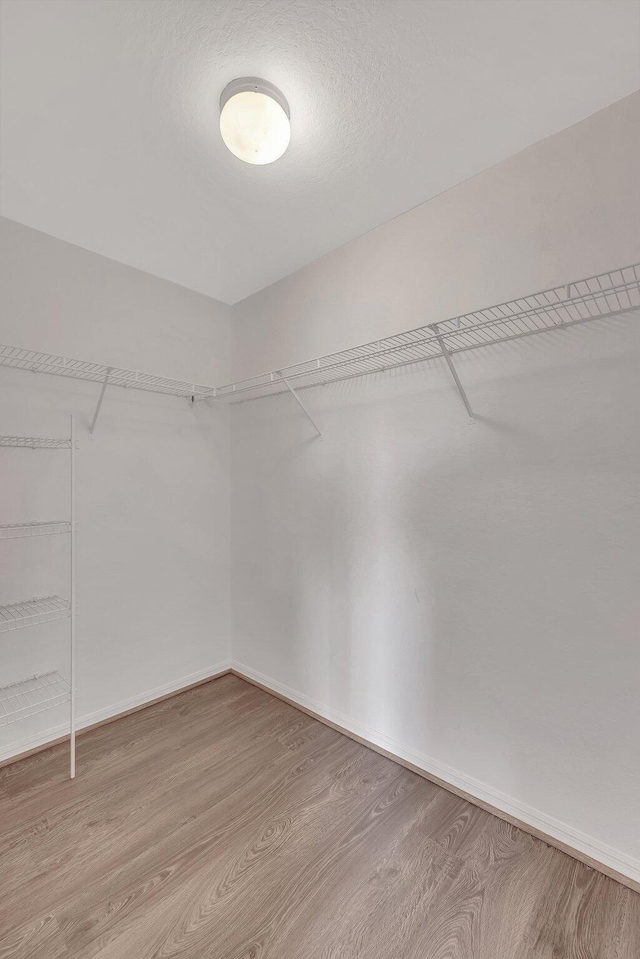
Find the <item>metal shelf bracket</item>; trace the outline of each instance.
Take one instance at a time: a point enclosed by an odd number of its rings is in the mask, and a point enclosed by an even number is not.
[[[89,431],[89,436],[92,440],[94,431],[103,400],[108,382],[112,371],[112,367],[108,367],[106,372],[94,415]]]
[[[298,395],[285,376],[279,371],[278,372],[279,376],[313,426],[317,434],[320,438],[324,438],[322,432],[305,406]]]
[[[449,352],[443,338],[440,333],[437,323],[429,325],[434,332],[444,357],[446,361],[459,393],[470,418],[474,420],[474,415],[467,397],[456,370]]]

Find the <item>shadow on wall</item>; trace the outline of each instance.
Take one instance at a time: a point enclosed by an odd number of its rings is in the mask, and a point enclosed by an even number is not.
[[[580,770],[590,776],[594,770],[624,762],[630,748],[627,705],[634,700],[631,678],[639,664],[631,629],[639,611],[634,588],[638,570],[629,524],[635,508],[633,471],[617,473],[611,467],[631,438],[623,428],[613,437],[603,416],[574,429],[535,433],[503,421],[479,421],[485,449],[468,448],[468,454],[417,470],[407,481],[404,499],[408,508],[399,516],[412,569],[423,569],[431,598],[429,686],[423,698],[427,752],[482,781],[499,784],[502,791],[536,804],[535,790],[551,769],[569,779]],[[592,734],[603,721],[608,734],[599,742]],[[408,724],[399,738],[416,731]]]

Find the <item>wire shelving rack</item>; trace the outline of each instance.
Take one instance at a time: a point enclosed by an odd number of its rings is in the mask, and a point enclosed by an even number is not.
[[[24,448],[35,449],[61,449],[70,448],[70,440],[67,438],[30,437],[14,436],[0,436],[0,447]]]
[[[9,605],[0,606],[0,633],[68,618],[70,614],[70,604],[59,596],[52,596]]]
[[[216,388],[216,398],[236,402],[284,393],[293,387],[297,390],[420,363],[429,360],[541,333],[562,329],[593,320],[627,312],[640,306],[640,263],[546,290],[385,338]]]
[[[75,544],[76,521],[75,516],[75,418],[70,416],[70,436],[62,438],[0,436],[0,447],[68,450],[70,454],[70,520],[7,524],[0,526],[0,540],[66,533],[70,534],[70,597],[68,601],[58,596],[51,596],[0,606],[0,635],[19,629],[70,618],[69,655],[69,682],[57,671],[38,674],[21,681],[0,686],[0,726],[5,726],[59,705],[69,703],[70,753],[70,778],[75,778],[75,687],[76,597],[75,574],[76,553]]]
[[[33,522],[18,524],[12,524],[0,525],[0,539],[31,538],[46,535],[66,534],[70,532],[70,523],[67,521],[47,521],[43,522]]]
[[[640,306],[640,264],[634,264],[561,285],[354,347],[220,386],[207,385],[11,346],[0,346],[0,366],[102,383],[102,390],[91,429],[92,433],[106,386],[115,386],[186,398],[191,401],[214,400],[224,402],[240,402],[398,368],[441,357],[449,360],[455,354],[624,313]],[[25,437],[0,437],[0,445],[51,446],[68,443],[64,440],[41,440]]]
[[[124,369],[43,352],[2,345],[0,349],[0,366],[88,381],[102,383],[107,379],[109,385],[188,398],[194,397],[203,398],[214,394],[214,387],[137,371]]]
[[[5,726],[48,709],[70,702],[71,696],[71,689],[68,682],[58,672],[52,671],[0,688],[0,726]]]

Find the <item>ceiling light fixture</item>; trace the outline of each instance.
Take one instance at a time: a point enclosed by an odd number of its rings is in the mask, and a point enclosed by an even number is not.
[[[290,111],[285,97],[278,89],[267,81],[253,77],[237,79],[228,84],[223,91],[220,100],[220,131],[225,145],[235,156],[248,163],[261,165],[271,163],[283,155],[290,143]]]

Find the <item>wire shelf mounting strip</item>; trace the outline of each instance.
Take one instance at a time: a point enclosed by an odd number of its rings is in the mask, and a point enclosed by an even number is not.
[[[190,398],[204,398],[214,394],[215,388],[181,380],[177,380],[138,371],[134,371],[42,352],[7,346],[0,346],[0,366],[8,367],[102,383],[106,380],[112,385],[151,392]]]
[[[57,596],[52,596],[0,607],[0,633],[16,629],[68,618],[70,614],[70,604],[65,600]]]
[[[55,449],[69,449],[72,441],[68,438],[23,437],[17,436],[0,436],[0,447],[29,448],[34,449],[38,448]]]
[[[4,726],[70,701],[70,687],[66,680],[57,672],[52,671],[0,688],[0,726]]]
[[[70,532],[71,527],[69,521],[49,521],[47,522],[34,522],[19,524],[0,525],[0,539],[28,538],[46,535],[65,534]]]
[[[640,306],[640,264],[636,264],[526,296],[349,349],[317,358],[276,371],[235,382],[215,389],[216,398],[234,402],[287,392],[293,386],[296,390],[418,363],[430,359],[566,327],[596,319],[623,313]]]

